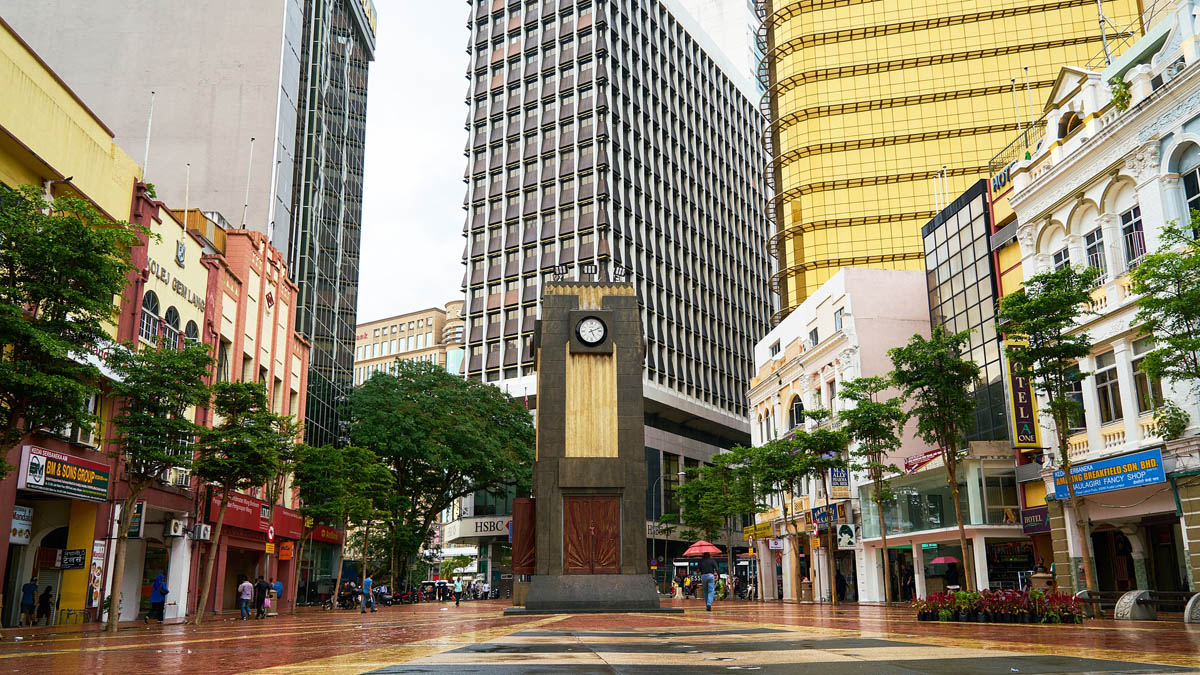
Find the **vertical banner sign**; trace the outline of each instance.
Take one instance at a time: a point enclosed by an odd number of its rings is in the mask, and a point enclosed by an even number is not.
[[[1037,407],[1034,392],[1029,377],[1017,373],[1010,359],[1004,358],[1008,387],[1010,419],[1012,427],[1012,443],[1014,448],[1041,449],[1040,428],[1037,418]],[[1028,345],[1026,341],[1015,338],[1005,340],[1005,351],[1016,350]]]
[[[850,473],[848,468],[844,467],[840,468],[836,467],[830,469],[830,485],[831,499],[848,499],[851,497],[850,492],[849,477]]]
[[[101,539],[93,540],[92,558],[89,570],[87,601],[85,605],[89,608],[95,608],[100,606],[103,580],[103,568],[106,551],[106,541]]]
[[[14,505],[12,522],[10,530],[10,536],[9,543],[14,544],[29,545],[30,539],[32,528],[34,511],[32,507],[18,505]]]
[[[145,501],[137,501],[133,509],[127,534],[127,538],[135,538],[139,539],[143,537],[145,514]]]

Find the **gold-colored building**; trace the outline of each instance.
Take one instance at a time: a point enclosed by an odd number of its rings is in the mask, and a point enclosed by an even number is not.
[[[361,323],[357,325],[354,370],[354,385],[362,384],[378,371],[394,372],[396,360],[431,362],[456,375],[463,375],[463,336],[465,324],[463,314],[464,300],[452,300],[442,308],[433,307],[392,317]]]
[[[766,55],[760,74],[769,89],[764,101],[771,121],[767,136],[773,163],[775,233],[770,245],[780,264],[771,284],[781,299],[776,321],[792,310],[842,266],[923,269],[920,227],[972,183],[988,175],[988,161],[1042,111],[1036,110],[1063,65],[1082,65],[1106,58],[1095,0],[760,0]],[[1139,0],[1103,0],[1109,52],[1128,42],[1128,34],[1140,34]]]

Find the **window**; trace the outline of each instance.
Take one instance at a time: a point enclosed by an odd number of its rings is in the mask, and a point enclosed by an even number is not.
[[[170,348],[178,348],[180,337],[180,317],[177,309],[173,306],[167,309],[163,323],[163,329],[164,345]]]
[[[770,355],[773,357],[779,354],[781,350],[780,343],[778,340],[771,344],[769,349]]]
[[[1070,419],[1070,432],[1078,432],[1086,429],[1084,409],[1083,385],[1082,380],[1079,374],[1079,370],[1077,366],[1068,369],[1068,375],[1069,381],[1066,392],[1068,397],[1077,404]]]
[[[197,324],[193,321],[188,321],[185,328],[185,339],[192,342],[197,342],[200,338],[199,330]]]
[[[1157,379],[1151,379],[1141,368],[1146,353],[1152,351],[1155,346],[1152,338],[1148,337],[1135,341],[1132,346],[1135,359],[1132,363],[1139,414],[1152,411],[1164,402],[1161,381]]]
[[[230,357],[229,353],[230,347],[230,343],[222,339],[218,347],[217,365],[217,371],[216,375],[217,381],[226,382],[230,381]]]
[[[804,407],[802,402],[798,396],[793,396],[789,409],[789,429],[793,429],[802,426],[804,418]]]
[[[1191,168],[1181,172],[1188,213],[1200,210],[1200,150],[1193,144],[1180,160],[1180,166],[1191,166]],[[1200,232],[1193,230],[1193,236],[1200,236]]]
[[[1101,424],[1107,424],[1122,419],[1123,415],[1121,404],[1117,370],[1115,366],[1115,356],[1113,352],[1108,352],[1097,356],[1094,376],[1099,404],[1099,410]]]
[[[1134,207],[1120,215],[1126,265],[1130,269],[1136,267],[1146,252],[1146,248],[1139,205]]]
[[[1052,268],[1054,271],[1058,271],[1068,267],[1070,263],[1069,256],[1069,252],[1067,248],[1064,248],[1052,254]]]
[[[664,497],[663,513],[679,513],[680,509],[676,496],[676,491],[679,485],[680,459],[678,455],[663,453],[663,474],[662,478]]]
[[[840,308],[835,311],[834,316],[834,324],[835,332],[843,330],[843,321],[844,309]]]
[[[1101,229],[1098,228],[1085,235],[1085,249],[1088,266],[1100,270],[1102,278],[1107,271],[1104,249],[1103,235]]]
[[[819,342],[819,336],[818,329],[813,328],[809,334],[809,339],[810,347],[815,347]]]
[[[832,412],[837,410],[837,381],[828,381],[826,389],[827,390],[829,405]]]
[[[159,316],[160,308],[159,301],[156,294],[152,291],[148,291],[144,294],[139,331],[139,337],[147,341],[152,342],[155,340],[159,332],[160,320]]]

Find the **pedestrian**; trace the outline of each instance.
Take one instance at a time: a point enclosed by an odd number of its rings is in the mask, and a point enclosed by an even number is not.
[[[460,577],[454,581],[454,591],[455,607],[459,606],[462,594],[463,585]]]
[[[39,596],[37,608],[36,623],[40,626],[42,618],[46,618],[46,625],[51,625],[52,603],[53,598],[51,586],[47,586],[41,595]]]
[[[262,619],[266,617],[267,597],[269,586],[263,577],[259,575],[257,581],[254,585],[253,590],[253,598],[255,602],[256,612],[255,619]]]
[[[250,603],[254,595],[254,588],[247,577],[243,575],[239,575],[239,584],[237,588],[238,594],[240,613],[241,611],[241,620],[246,620],[250,614]]]
[[[847,589],[847,581],[841,570],[836,570],[835,581],[836,594],[839,602],[843,602],[845,600]]]
[[[368,571],[365,576],[363,587],[361,606],[361,613],[366,613],[369,604],[371,613],[377,612],[373,596],[372,588],[374,584],[373,579]]]
[[[162,624],[164,620],[164,612],[166,597],[169,593],[164,574],[160,573],[155,578],[152,585],[151,594],[151,609],[149,614],[143,621],[148,624],[150,619],[156,619]]]
[[[692,582],[690,575],[684,577],[683,584],[683,594],[685,599],[689,598],[691,594],[691,590]]]
[[[282,599],[284,587],[282,580],[272,580],[272,587],[275,592],[276,603],[278,603],[280,599]]]
[[[716,580],[716,576],[718,569],[716,561],[712,558],[711,553],[704,553],[699,565],[704,590],[706,605],[706,611],[710,611],[714,598]]]
[[[22,591],[20,615],[18,621],[19,626],[23,621],[25,626],[32,626],[35,621],[35,615],[38,592],[37,577],[33,576],[30,581],[22,586]]]
[[[490,584],[486,579],[483,583],[483,599],[490,599],[491,595],[491,589]]]

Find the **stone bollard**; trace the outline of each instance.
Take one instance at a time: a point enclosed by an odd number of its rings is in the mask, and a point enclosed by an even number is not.
[[[1192,595],[1185,608],[1184,617],[1185,624],[1200,624],[1200,593]]]
[[[1155,606],[1150,604],[1138,604],[1139,599],[1150,599],[1150,590],[1131,590],[1121,596],[1114,609],[1114,619],[1121,620],[1157,620],[1157,611]]]

